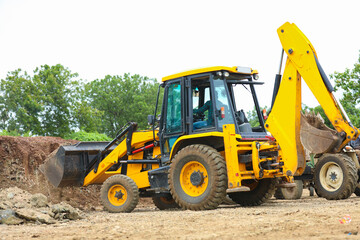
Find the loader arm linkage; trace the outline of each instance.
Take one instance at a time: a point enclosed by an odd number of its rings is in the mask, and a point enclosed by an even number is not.
[[[300,138],[301,98],[301,79],[302,77],[324,110],[327,116],[336,130],[339,140],[337,144],[331,150],[331,152],[339,152],[349,141],[357,138],[359,134],[358,128],[352,126],[349,120],[343,118],[348,116],[341,110],[341,106],[332,93],[333,89],[330,83],[317,60],[317,55],[314,48],[308,39],[298,28],[295,24],[286,23],[277,30],[282,46],[288,57],[286,63],[281,83],[276,96],[273,107],[264,127],[276,138],[282,150],[286,171],[288,175],[294,175],[302,174],[305,168],[305,160],[303,147]]]

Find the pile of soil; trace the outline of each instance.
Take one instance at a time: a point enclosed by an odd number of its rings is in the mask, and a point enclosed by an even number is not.
[[[56,151],[59,146],[73,144],[79,142],[74,140],[66,140],[56,137],[22,137],[0,136],[0,190],[11,187],[17,187],[27,191],[32,194],[41,193],[45,195],[51,203],[58,203],[64,201],[75,207],[85,210],[90,210],[100,207],[99,194],[100,186],[78,187],[55,188],[47,181],[38,168],[53,151]]]

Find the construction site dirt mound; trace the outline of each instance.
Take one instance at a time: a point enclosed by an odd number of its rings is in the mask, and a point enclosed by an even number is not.
[[[67,140],[57,137],[22,137],[0,136],[0,190],[11,187],[17,187],[32,194],[41,193],[45,195],[51,203],[56,203],[65,202],[73,206],[84,210],[96,208],[100,206],[99,195],[100,186],[90,186],[86,188],[80,187],[74,187],[56,188],[48,183],[38,168],[52,152],[56,150],[59,146],[73,144],[79,142],[75,140]]]

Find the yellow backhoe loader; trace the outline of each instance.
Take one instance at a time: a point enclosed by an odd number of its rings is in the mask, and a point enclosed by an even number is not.
[[[302,32],[294,24],[286,23],[277,30],[284,51],[287,55],[285,70],[281,79],[281,65],[275,83],[271,113],[265,123],[256,95],[255,86],[263,83],[257,81],[258,71],[243,67],[213,67],[193,70],[169,76],[163,78],[159,88],[165,88],[160,118],[156,117],[158,102],[155,108],[155,114],[147,118],[153,129],[148,131],[136,131],[137,123],[130,123],[123,128],[112,142],[102,143],[83,142],[72,146],[63,146],[40,168],[51,183],[56,186],[102,184],[101,193],[101,200],[105,208],[111,212],[131,212],[136,206],[140,196],[150,196],[160,209],[175,207],[194,210],[215,209],[223,201],[227,194],[235,202],[243,206],[254,206],[262,204],[274,194],[278,178],[292,185],[294,176],[301,175],[305,169],[304,146],[320,156],[315,171],[316,189],[319,195],[329,199],[341,199],[349,197],[354,191],[357,183],[359,163],[355,155],[344,148],[349,141],[358,137],[359,133],[358,129],[353,127],[333,95],[331,85],[320,65],[314,48]],[[323,108],[336,130],[332,133],[314,128],[301,118],[301,77],[303,78]],[[248,121],[242,109],[255,105],[259,126],[253,128]]]

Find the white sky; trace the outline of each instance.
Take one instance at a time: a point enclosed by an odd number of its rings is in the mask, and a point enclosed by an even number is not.
[[[259,70],[260,80],[265,82],[265,86],[258,88],[258,95],[261,106],[270,106],[274,79],[279,67],[281,45],[276,32],[277,28],[287,21],[295,23],[305,33],[316,49],[322,66],[328,75],[337,71],[341,72],[352,67],[359,57],[360,43],[359,13],[360,1],[310,1],[306,0],[298,1],[260,1],[212,1],[208,0],[152,1],[119,0],[115,1],[43,0],[0,0],[0,79],[5,78],[8,71],[20,68],[31,73],[37,67],[44,64],[53,65],[59,63],[67,67],[73,72],[79,73],[80,77],[89,81],[109,75],[121,75],[125,73],[138,74],[160,80],[164,76],[199,67],[214,66],[247,66]],[[303,97],[303,103],[313,107],[319,104],[307,92]]]

